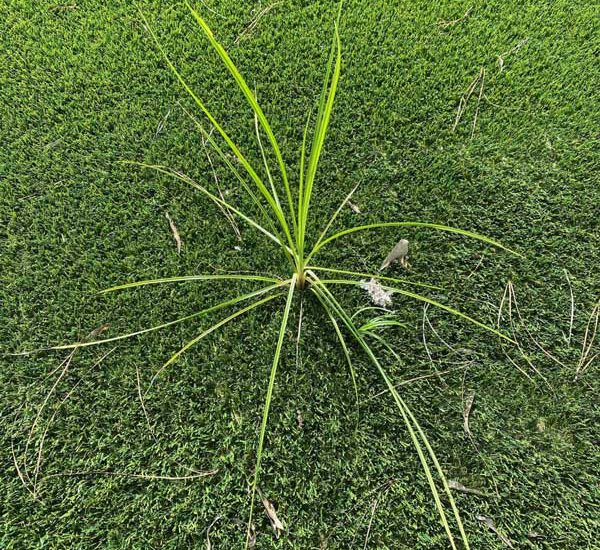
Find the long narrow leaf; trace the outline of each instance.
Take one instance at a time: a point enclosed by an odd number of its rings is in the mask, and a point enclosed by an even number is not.
[[[277,370],[291,306],[296,284],[296,275],[294,275],[291,281],[277,343],[271,369],[269,381],[263,409],[263,414],[259,436],[256,460],[252,486],[250,510],[247,533],[246,548],[249,546],[251,532],[254,504],[260,472],[264,442],[269,413]]]
[[[474,319],[467,315],[457,310],[427,297],[404,290],[393,287],[382,285],[383,289],[409,297],[422,302],[428,303],[436,307],[444,310],[494,334],[511,343],[515,343],[515,341],[503,333],[492,327]],[[346,279],[330,279],[320,281],[324,284],[339,284],[360,286],[363,284],[359,281],[354,281]]]
[[[39,352],[46,351],[72,349],[99,345],[130,338],[138,336],[143,334],[160,330],[219,310],[254,297],[259,296],[291,282],[289,281],[282,281],[278,283],[225,301],[187,316],[165,323],[148,328],[125,334],[109,338],[86,342],[82,342],[56,346],[38,349],[19,353],[13,355],[28,355]]]
[[[278,143],[267,119],[258,103],[254,94],[248,86],[245,80],[223,47],[216,39],[212,31],[204,20],[196,10],[186,1],[186,4],[213,47],[220,57],[235,80],[256,115],[268,138],[273,148],[281,173],[287,197],[293,227],[296,232],[296,220],[294,212],[292,196],[285,165]],[[275,189],[273,188],[274,197],[278,201]]]
[[[349,270],[336,269],[317,266],[307,266],[306,269],[321,272],[319,271],[325,272],[342,274],[357,277],[368,277],[385,281],[414,286],[436,290],[442,290],[442,288],[438,286],[430,284],[384,276],[378,273],[373,274],[373,273],[358,272]]]
[[[265,170],[271,189],[276,200],[279,204],[279,201],[274,182],[269,165],[266,154],[260,135],[260,130],[256,113],[255,114],[254,118],[255,124],[255,131],[257,140],[261,154],[261,156]]]
[[[152,28],[142,12],[140,10],[140,15],[170,69],[191,97],[204,113],[214,127],[223,138],[229,147],[248,173],[261,193],[266,199],[277,218],[288,240],[290,247],[294,249],[294,243],[286,220],[283,212],[256,172],[236,145],[201,100],[195,93],[172,62],[165,51]]]
[[[312,112],[309,110],[303,133],[303,137],[300,156],[299,171],[298,207],[298,218],[299,234],[304,224],[301,222],[303,209],[303,203],[304,195],[303,197],[305,165],[306,153],[306,148],[308,129]],[[298,240],[300,240],[300,233],[298,236]]]
[[[193,180],[190,177],[175,170],[161,165],[153,165],[135,161],[122,161],[125,163],[139,166],[143,168],[150,169],[176,178],[184,182],[200,191],[207,196],[214,202],[223,206],[238,216],[249,224],[263,233],[270,239],[277,243],[281,248],[287,251],[288,256],[292,254],[292,249],[287,247],[277,236],[270,232],[253,219],[248,216],[232,205],[209,191],[204,187]]]
[[[310,274],[315,277],[315,284],[311,288],[316,292],[320,293],[338,315],[377,368],[391,393],[397,405],[418,455],[432,493],[442,523],[447,534],[453,550],[457,549],[440,497],[439,493],[415,429],[425,445],[440,478],[447,493],[465,548],[469,549],[469,543],[457,508],[443,472],[433,450],[428,441],[427,437],[421,429],[412,413],[393,385],[385,370],[348,315],[326,287],[323,281],[319,281],[313,273]]]
[[[199,275],[181,276],[144,280],[121,284],[101,290],[100,294],[137,287],[167,283],[171,283],[193,281],[222,280],[234,280],[257,281],[276,283],[282,283],[282,280],[271,277],[261,275],[241,274],[197,274]]]
[[[305,184],[302,202],[302,218],[299,229],[299,242],[298,246],[300,255],[303,258],[306,233],[306,227],[313,185],[330,118],[341,69],[341,44],[336,23],[334,30],[330,55],[327,68],[326,76],[321,96],[314,137],[305,180]],[[334,56],[335,56],[335,63],[332,77],[331,73]]]
[[[241,309],[229,316],[221,320],[202,332],[197,336],[191,340],[169,358],[153,376],[146,392],[147,394],[157,378],[165,369],[176,361],[184,353],[204,338],[219,328],[247,312],[284,294],[280,292],[271,296],[268,296]]]
[[[343,236],[357,232],[379,228],[400,227],[419,227],[430,228],[442,231],[463,235],[486,243],[498,247],[518,256],[524,257],[520,253],[515,251],[488,237],[477,233],[461,229],[439,224],[420,222],[382,222],[349,228],[339,232],[327,238],[313,248],[306,260],[307,263],[318,251],[331,242]]]

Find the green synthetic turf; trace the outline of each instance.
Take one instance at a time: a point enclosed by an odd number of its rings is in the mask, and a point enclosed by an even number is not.
[[[136,368],[143,387],[174,351],[220,316],[124,341],[94,370],[92,366],[111,347],[79,350],[41,417],[34,441],[24,456],[28,432],[67,352],[12,358],[3,354],[76,341],[106,322],[108,337],[166,322],[254,288],[249,284],[205,281],[97,295],[98,290],[131,280],[231,270],[286,273],[284,258],[255,231],[240,224],[243,240],[239,242],[223,214],[191,188],[118,161],[131,160],[166,164],[206,183],[213,181],[200,137],[182,108],[194,107],[165,65],[130,2],[10,2],[0,10],[0,548],[205,548],[207,527],[213,548],[237,548],[243,544],[261,409],[284,302],[272,302],[214,334],[162,375],[145,398],[152,436],[138,398]],[[433,326],[457,351],[451,353],[426,325],[429,350],[442,375],[404,385],[401,393],[429,435],[447,476],[489,496],[455,493],[473,548],[503,548],[501,540],[477,516],[487,516],[519,548],[594,548],[599,529],[598,370],[593,364],[576,383],[573,379],[587,320],[600,292],[600,184],[598,180],[598,16],[588,2],[517,2],[459,3],[346,1],[341,18],[342,76],[313,196],[313,217],[325,221],[352,187],[361,184],[353,199],[362,213],[344,209],[336,227],[405,220],[447,224],[483,233],[526,255],[523,260],[465,238],[418,229],[390,229],[344,237],[319,253],[314,263],[372,272],[399,238],[411,240],[410,278],[441,286],[428,295],[492,325],[508,279],[514,283],[521,312],[535,338],[565,365],[554,363],[520,331],[531,359],[548,383],[532,372],[532,383],[506,358],[497,339],[442,312],[428,310]],[[290,318],[271,410],[260,487],[289,529],[277,540],[262,512],[256,514],[257,548],[362,548],[369,533],[368,548],[447,548],[447,542],[416,455],[389,394],[373,398],[385,388],[356,345],[352,347],[362,403],[357,417],[353,385],[335,333],[316,302],[306,299],[300,366],[295,359],[297,308]],[[259,97],[289,165],[298,162],[306,111],[316,106],[338,3],[280,2],[244,33],[267,3],[205,1],[195,3]],[[256,165],[261,165],[250,109],[183,5],[147,1],[140,5],[185,76]],[[434,372],[422,340],[422,305],[396,296],[396,309],[409,326],[386,333],[402,361],[387,356],[390,372],[398,382]],[[37,443],[58,403],[80,383],[55,416],[46,435],[36,502],[19,481],[11,453],[35,467]],[[219,471],[213,476],[183,482],[108,475],[55,476],[60,473],[98,471],[169,476],[190,474],[188,468]],[[459,100],[484,67],[485,81],[473,93],[456,131],[452,132]],[[362,292],[338,286],[332,289],[350,307],[368,305]],[[213,153],[221,187],[237,199],[236,183]],[[463,432],[463,400],[476,393],[470,420],[473,442]],[[571,301],[564,269],[572,281],[576,308],[571,346],[567,345]],[[174,220],[185,245],[179,256],[164,212]],[[529,368],[523,358],[505,346],[520,367]]]

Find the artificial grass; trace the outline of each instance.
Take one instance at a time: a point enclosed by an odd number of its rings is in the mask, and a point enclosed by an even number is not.
[[[573,382],[577,345],[599,291],[600,191],[593,171],[597,166],[598,85],[593,61],[598,48],[592,6],[574,2],[528,3],[492,2],[475,6],[464,20],[446,28],[438,22],[460,19],[471,4],[345,2],[341,25],[344,70],[319,175],[315,218],[324,220],[353,186],[362,183],[354,199],[362,213],[344,212],[339,226],[408,219],[445,223],[482,232],[526,254],[523,261],[466,240],[421,230],[382,232],[340,240],[326,252],[328,265],[373,270],[400,236],[411,240],[412,277],[445,287],[436,297],[491,323],[506,281],[512,279],[532,332],[566,364],[560,367],[534,348],[532,357],[550,384],[528,381],[503,355],[496,339],[430,309],[433,324],[446,341],[462,351],[452,355],[429,331],[429,345],[439,368],[469,367],[402,387],[403,394],[426,429],[449,478],[489,493],[488,497],[456,494],[473,548],[501,548],[503,543],[476,516],[488,516],[520,548],[594,548],[598,526],[597,376],[593,366],[579,382]],[[212,178],[200,140],[178,103],[191,108],[142,27],[133,6],[118,2],[14,2],[0,23],[4,62],[0,71],[0,210],[3,220],[0,342],[7,353],[76,340],[106,322],[109,336],[169,320],[236,293],[233,285],[196,283],[96,297],[96,290],[127,280],[230,269],[281,272],[287,267],[252,229],[244,229],[240,244],[221,213],[191,190],[117,162],[126,158],[164,163],[204,180]],[[83,380],[53,421],[46,440],[38,501],[34,501],[17,478],[10,448],[21,454],[37,409],[55,379],[45,377],[64,357],[56,354],[1,358],[2,510],[0,545],[7,548],[203,548],[209,524],[213,547],[228,548],[242,545],[260,410],[282,307],[280,303],[255,312],[190,352],[155,385],[146,403],[156,436],[150,434],[137,396],[136,366],[144,384],[171,353],[199,330],[192,324],[123,343],[95,370],[86,370],[105,350],[79,351],[52,404]],[[364,545],[374,501],[379,498],[369,533],[370,548],[445,548],[447,544],[416,457],[389,395],[368,399],[383,390],[377,375],[355,348],[362,402],[358,419],[352,386],[336,337],[318,306],[307,300],[301,369],[294,360],[296,318],[291,319],[273,404],[260,490],[275,503],[289,530],[277,541],[263,516],[257,515],[257,548],[346,548]],[[288,2],[275,6],[236,45],[236,39],[253,19],[251,3],[230,1],[197,5],[257,92],[289,163],[297,161],[306,110],[317,100],[336,4]],[[183,7],[147,2],[142,6],[188,79],[253,159],[259,159],[252,132],[252,115]],[[412,328],[394,333],[393,342],[404,361],[389,366],[398,381],[433,371],[421,340],[421,306],[399,298],[396,307]],[[100,470],[186,475],[183,465],[219,473],[186,483],[111,476],[46,477],[59,472]],[[487,72],[473,138],[474,97],[455,133],[451,131],[458,101],[483,66]],[[476,393],[470,420],[475,446],[462,433],[462,389]],[[566,346],[570,302],[563,268],[569,272],[577,301],[573,347]],[[175,221],[185,243],[179,256],[163,213],[167,210]],[[335,289],[349,304],[366,305],[361,293]],[[222,186],[234,193],[234,183],[225,169],[217,169]],[[505,56],[501,72],[496,58],[520,44],[519,50]]]

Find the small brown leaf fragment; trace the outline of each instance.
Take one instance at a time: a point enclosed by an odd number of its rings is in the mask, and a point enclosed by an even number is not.
[[[403,268],[408,268],[408,263],[409,241],[405,239],[401,239],[393,248],[387,256],[380,267],[380,271],[388,267],[397,261],[399,261]]]
[[[479,490],[467,487],[461,483],[457,481],[453,480],[448,480],[448,484],[449,488],[454,490],[468,494],[471,494],[479,496],[487,496],[485,493]]]
[[[276,513],[274,506],[270,501],[265,498],[262,498],[262,502],[272,527],[274,531],[277,538],[279,538],[280,534],[285,530],[285,526],[283,524],[279,519]]]
[[[166,212],[165,214],[166,220],[167,218],[172,233],[177,246],[177,250],[178,254],[180,254],[182,247],[182,240],[180,236],[177,228],[174,222],[170,216],[168,212]]]
[[[348,205],[352,211],[356,214],[360,214],[361,212],[359,206],[349,201],[348,200]]]
[[[533,540],[540,539],[544,538],[544,535],[536,531],[532,530],[530,530],[527,534],[527,536],[528,538]]]
[[[489,517],[480,515],[481,516],[476,516],[478,520],[486,524],[489,529],[496,534],[505,545],[513,549],[512,541],[499,531],[496,526],[493,520]]]
[[[104,332],[109,328],[109,324],[104,324],[92,330],[87,336],[86,335],[85,341],[89,341],[94,339],[101,335]]]
[[[469,421],[469,417],[473,404],[475,396],[474,391],[468,395],[465,401],[463,412],[463,425],[465,434],[472,439],[472,434],[470,430]]]

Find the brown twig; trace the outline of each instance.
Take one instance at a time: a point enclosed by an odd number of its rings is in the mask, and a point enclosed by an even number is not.
[[[463,395],[464,404],[463,411],[463,426],[465,434],[470,438],[473,439],[469,424],[469,418],[472,407],[474,402],[475,396],[475,392],[472,392],[467,396],[465,400]]]
[[[454,123],[452,127],[452,132],[455,131],[467,107],[470,98],[473,93],[474,92],[484,73],[484,69],[482,66],[479,73],[468,86],[466,91],[463,94],[459,102],[455,119]],[[482,88],[480,88],[480,96],[482,92]]]
[[[181,253],[182,245],[183,243],[178,230],[174,222],[168,212],[165,212],[165,216],[168,221],[171,232],[176,243],[177,251],[178,255]]]
[[[464,14],[463,16],[459,18],[454,20],[446,21],[440,20],[437,24],[440,28],[445,29],[452,27],[461,22],[465,20],[470,14],[473,8],[472,6],[468,8],[468,9]]]
[[[577,381],[579,377],[593,362],[600,354],[596,354],[589,358],[589,356],[593,347],[597,333],[600,319],[600,299],[593,308],[587,323],[583,341],[581,354],[577,366],[574,380]],[[593,329],[589,329],[593,324]]]
[[[37,459],[33,475],[33,490],[34,494],[38,495],[37,486],[37,481],[41,468],[44,444],[50,428],[53,422],[64,403],[69,399],[83,380],[82,377],[71,389],[59,403],[47,423],[38,445]],[[89,372],[95,368],[109,355],[118,348],[114,347],[106,353],[89,368],[87,372]]]
[[[251,33],[257,26],[260,20],[274,8],[283,2],[276,2],[269,5],[264,8],[259,12],[257,14],[250,23],[238,36],[234,41],[233,45],[237,46],[241,40]]]
[[[520,50],[522,46],[528,42],[529,38],[525,38],[518,42],[515,46],[509,50],[498,55],[497,59],[500,72],[502,72],[504,65],[504,58],[509,55],[515,53]]]

